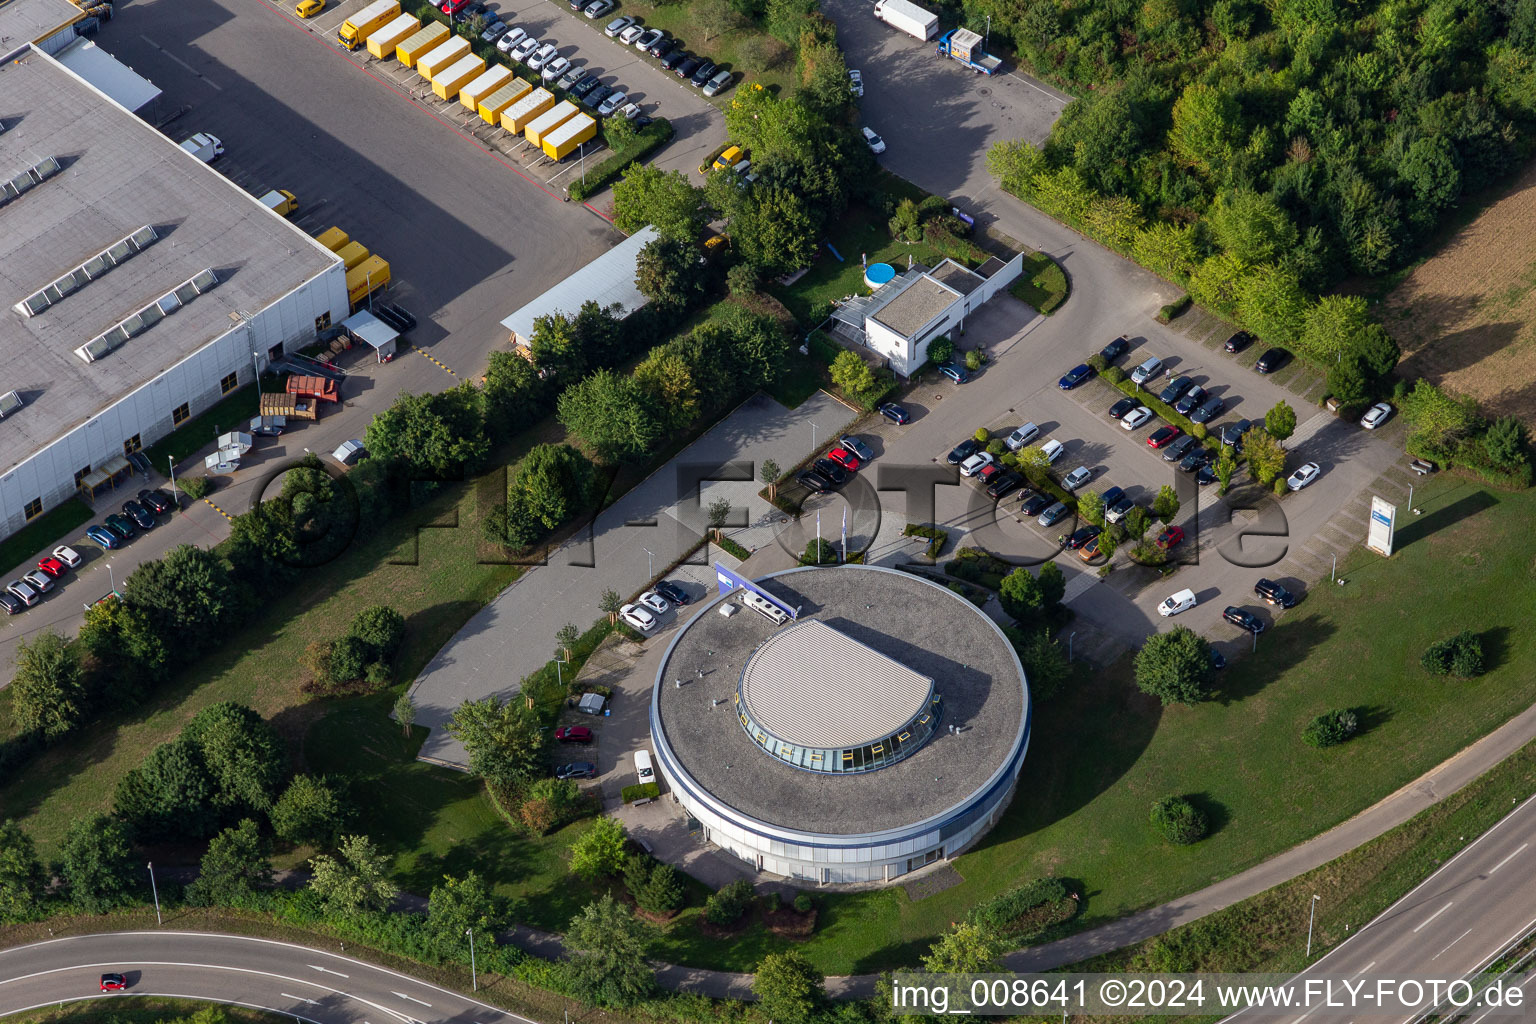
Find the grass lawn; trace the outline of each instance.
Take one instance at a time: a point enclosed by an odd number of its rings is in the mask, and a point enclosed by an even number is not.
[[[254,391],[242,386],[222,398],[206,411],[192,418],[144,451],[155,471],[165,473],[170,460],[177,464],[202,448],[213,444],[224,431],[243,430],[258,413],[259,402]]]
[[[1065,302],[1070,292],[1070,287],[1064,272],[1058,264],[1046,254],[1037,252],[1025,257],[1021,275],[1009,288],[1010,294],[1048,316]]]
[[[708,58],[737,74],[730,87],[709,100],[722,107],[730,102],[743,83],[756,82],[785,96],[793,91],[796,78],[796,58],[793,52],[757,26],[750,23],[708,41],[694,23],[688,5],[679,3],[653,4],[635,0],[623,0],[617,9],[596,22],[598,29],[619,15],[638,17],[646,26],[665,30],[690,52]],[[742,59],[740,52],[744,43],[754,39],[762,40],[767,53],[777,55],[773,65],[765,69]]]
[[[156,1024],[160,1022],[185,1020],[200,1010],[216,1006],[228,1024],[283,1024],[291,1021],[292,1017],[242,1007],[155,996],[137,997],[127,1000],[115,999],[109,1020],[115,1024]],[[103,1019],[102,1002],[92,997],[7,1018],[17,1024],[99,1024]]]
[[[18,531],[0,542],[0,566],[14,567],[5,577],[12,579],[35,567],[29,560],[40,550],[47,548],[50,544],[79,542],[66,536],[90,521],[96,513],[91,507],[80,500],[72,498],[40,515]]]

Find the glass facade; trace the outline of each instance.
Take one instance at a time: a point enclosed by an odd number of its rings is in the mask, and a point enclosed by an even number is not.
[[[759,747],[785,763],[803,770],[835,774],[872,771],[899,762],[917,751],[936,730],[942,717],[941,697],[936,692],[926,707],[894,733],[869,743],[847,748],[813,748],[791,744],[771,734],[753,719],[738,687],[734,699],[740,725]]]

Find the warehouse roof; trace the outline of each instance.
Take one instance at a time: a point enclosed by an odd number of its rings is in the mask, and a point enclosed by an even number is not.
[[[8,181],[40,164],[42,180],[8,201],[0,194],[0,392],[17,389],[28,404],[0,422],[0,472],[4,472],[240,324],[240,313],[255,313],[311,280],[338,258],[48,55],[30,47],[19,59],[0,66],[0,96],[4,96],[7,128],[0,140],[0,181]],[[179,288],[184,298],[179,307],[89,363],[75,351]],[[74,288],[29,316],[13,308],[83,266]],[[96,255],[111,249],[117,257],[105,272]],[[204,287],[184,287],[200,276]]]
[[[603,307],[618,304],[621,319],[645,305],[647,300],[635,284],[638,256],[645,245],[658,237],[655,227],[646,226],[503,320],[501,324],[512,333],[514,344],[528,345],[536,318],[559,312],[573,317],[587,300],[593,300]]]
[[[0,4],[0,55],[8,54],[26,44],[42,41],[69,25],[86,17],[83,10],[68,0],[9,0]],[[14,115],[12,111],[5,111],[7,118]]]

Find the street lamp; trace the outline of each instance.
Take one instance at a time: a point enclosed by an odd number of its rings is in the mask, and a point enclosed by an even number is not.
[[[653,575],[653,553],[647,548],[642,547],[648,557],[648,581]]]
[[[158,901],[158,893],[154,875],[152,862],[147,862],[150,877],[152,886],[152,891],[157,919],[157,926],[162,925],[161,913]]]
[[[1071,663],[1072,659],[1072,642],[1075,635],[1075,630],[1069,634],[1068,657],[1068,662]]]
[[[1310,955],[1310,948],[1312,943],[1313,929],[1313,923],[1315,920],[1315,910],[1316,902],[1320,899],[1319,895],[1314,894],[1311,899],[1309,921],[1309,926],[1306,955],[1309,959]]]
[[[986,17],[986,38],[984,44],[984,50],[989,51],[990,29],[990,13]]]
[[[466,934],[469,938],[472,962],[472,990],[477,991],[478,987],[477,980],[477,970],[475,960],[475,955],[472,928],[466,928]]]
[[[109,573],[109,580],[111,584],[111,589],[114,594],[116,593],[115,582],[115,577],[112,570],[111,560],[107,559],[104,563]]]

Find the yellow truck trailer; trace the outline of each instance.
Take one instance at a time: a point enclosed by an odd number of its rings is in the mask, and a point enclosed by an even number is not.
[[[315,236],[317,241],[326,248],[335,252],[348,243],[350,239],[347,233],[338,226],[333,226]]]
[[[369,251],[358,242],[352,241],[334,251],[342,260],[348,272],[366,260],[370,255]]]
[[[433,20],[397,46],[396,56],[400,63],[409,68],[414,67],[416,60],[423,55],[428,53],[449,36],[449,28],[444,24]]]
[[[513,72],[505,65],[497,64],[489,68],[460,90],[459,97],[462,106],[471,111],[477,110],[480,101],[499,89],[512,79]]]
[[[349,50],[357,50],[371,34],[399,16],[400,9],[398,0],[375,0],[360,11],[350,16],[343,22],[338,31],[338,40]]]
[[[533,86],[523,79],[514,79],[489,94],[478,103],[478,112],[482,119],[493,126],[499,124],[502,112],[506,109],[533,91]]]
[[[581,144],[594,138],[596,133],[596,121],[590,114],[578,113],[542,136],[541,146],[546,156],[558,162],[577,150]]]
[[[420,29],[420,21],[415,15],[403,14],[374,32],[368,37],[367,48],[369,54],[378,59],[394,58],[396,46]]]
[[[514,134],[520,134],[527,125],[555,105],[556,97],[547,89],[539,88],[525,96],[502,112],[501,119],[502,128]]]
[[[390,280],[390,267],[388,262],[377,256],[371,256],[360,264],[348,271],[346,279],[350,302],[354,307],[374,292],[386,286]]]
[[[437,47],[417,58],[416,67],[417,73],[430,82],[441,72],[471,52],[469,40],[461,36],[457,36],[443,42]]]
[[[440,99],[451,100],[457,97],[461,89],[484,71],[485,63],[482,58],[470,54],[465,56],[434,77],[432,81],[434,94]]]
[[[567,100],[561,102],[529,122],[524,129],[525,139],[535,147],[540,147],[543,136],[552,131],[579,112],[575,103]]]

